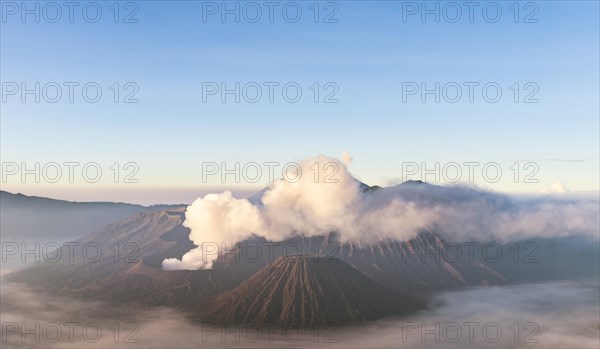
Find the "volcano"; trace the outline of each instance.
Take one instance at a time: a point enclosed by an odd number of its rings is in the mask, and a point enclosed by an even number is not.
[[[408,314],[424,307],[423,301],[394,292],[372,280],[358,270],[339,259],[308,256],[288,256],[278,258],[234,289],[210,300],[208,309],[202,320],[220,324],[251,324],[255,325],[272,324],[279,326],[294,326],[308,328],[324,325],[354,325],[388,316]]]
[[[162,270],[161,263],[167,258],[180,258],[196,246],[189,238],[190,230],[184,226],[185,209],[177,207],[164,210],[137,213],[77,240],[75,251],[63,246],[56,254],[64,257],[50,263],[39,263],[6,276],[10,279],[52,293],[95,300],[102,300],[126,305],[135,303],[171,307],[182,310],[195,319],[220,323],[273,323],[309,327],[325,323],[358,324],[380,318],[411,313],[425,306],[423,301],[437,291],[471,286],[496,285],[509,282],[516,268],[510,257],[505,264],[489,262],[475,249],[472,259],[447,260],[439,257],[440,253],[431,256],[431,251],[444,251],[451,248],[451,237],[446,234],[443,226],[424,230],[408,241],[373,239],[372,243],[343,242],[336,232],[325,232],[319,236],[295,236],[275,243],[256,236],[221,251],[210,270]],[[385,188],[361,186],[363,191],[395,199],[418,200],[434,203],[445,199],[479,194],[469,191],[440,187],[418,182],[408,182],[397,187]],[[92,260],[83,253],[90,244],[103,252]],[[251,201],[260,200],[260,192]]]

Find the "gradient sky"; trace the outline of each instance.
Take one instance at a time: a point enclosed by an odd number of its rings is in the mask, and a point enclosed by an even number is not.
[[[231,14],[223,24],[218,13],[203,20],[203,1],[135,1],[137,23],[122,23],[124,16],[134,8],[121,1],[119,23],[114,23],[113,1],[99,2],[103,16],[95,23],[86,22],[78,7],[70,24],[65,8],[58,23],[35,22],[33,16],[8,15],[7,1],[2,1],[1,46],[1,82],[23,82],[32,89],[34,83],[97,82],[104,93],[99,103],[86,103],[77,88],[74,103],[68,103],[66,86],[59,103],[34,102],[32,96],[23,104],[18,93],[1,102],[1,161],[27,164],[74,161],[82,164],[96,162],[103,168],[103,179],[92,185],[77,176],[74,184],[64,178],[57,183],[35,183],[30,175],[24,184],[16,175],[1,183],[4,190],[82,200],[115,200],[147,203],[188,201],[217,187],[260,188],[266,184],[267,177],[257,183],[220,181],[216,175],[202,182],[202,162],[249,163],[298,161],[307,156],[322,154],[339,157],[346,151],[355,158],[349,169],[358,178],[370,184],[388,185],[402,180],[403,162],[424,162],[432,169],[435,163],[494,162],[500,164],[504,174],[498,183],[487,183],[476,171],[475,184],[497,191],[532,193],[561,182],[574,192],[599,191],[599,78],[599,3],[595,1],[552,1],[520,2],[518,24],[514,20],[514,2],[496,2],[503,11],[497,23],[487,23],[480,10],[489,2],[479,2],[471,24],[465,6],[460,20],[452,24],[441,17],[438,24],[430,14],[423,24],[420,15],[406,16],[407,1],[347,1],[319,2],[319,23],[314,23],[314,1],[299,2],[303,16],[295,23],[287,23],[280,10],[288,2],[279,2],[271,24],[263,2],[256,2],[264,9],[258,23],[248,23],[243,16],[237,24]],[[266,86],[259,103],[234,102],[231,95],[225,104],[216,95],[202,102],[202,82],[234,83],[297,82],[302,88],[302,99],[297,103],[286,102],[277,88],[274,103],[268,103]],[[439,83],[496,82],[503,90],[499,103],[486,102],[476,87],[474,103],[468,103],[466,86],[458,103],[420,101],[419,95],[402,100],[402,82]],[[109,167],[114,163],[138,163],[137,183],[113,183]],[[514,183],[510,166],[514,163],[536,162],[538,183]],[[138,84],[137,103],[114,103],[111,84],[131,82]],[[315,103],[310,86],[319,81],[323,99],[323,85],[330,81],[338,85],[337,103]],[[522,103],[528,81],[538,86],[537,103]],[[324,16],[337,8],[336,23],[323,23]],[[512,84],[520,83],[519,103],[513,102]],[[537,8],[536,23],[523,23],[526,16]]]

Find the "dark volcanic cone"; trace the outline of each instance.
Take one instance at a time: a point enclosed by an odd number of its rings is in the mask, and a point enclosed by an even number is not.
[[[358,324],[388,316],[407,314],[424,307],[422,302],[394,292],[375,282],[350,265],[336,258],[319,258],[304,256],[278,258],[236,288],[212,299],[206,312],[202,317],[203,321],[220,324],[276,324],[280,326],[296,326],[305,328],[328,324],[345,325]]]

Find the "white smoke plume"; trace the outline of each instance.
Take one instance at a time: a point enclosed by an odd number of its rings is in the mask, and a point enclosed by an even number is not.
[[[370,188],[354,179],[343,162],[331,157],[320,156],[304,160],[283,179],[275,181],[256,199],[237,199],[229,192],[208,195],[193,202],[187,209],[184,225],[191,230],[190,238],[198,247],[185,254],[181,260],[172,258],[162,261],[165,270],[188,269],[210,269],[217,258],[217,254],[203,255],[202,243],[215,243],[230,246],[258,235],[270,241],[281,241],[297,235],[316,236],[336,232],[341,242],[374,243],[384,239],[409,240],[425,229],[435,231],[450,240],[464,240],[468,239],[508,241],[533,237],[552,237],[579,234],[598,236],[599,224],[599,201],[558,201],[547,198],[535,200],[512,200],[507,196],[460,186],[444,187],[415,182],[387,188]]]

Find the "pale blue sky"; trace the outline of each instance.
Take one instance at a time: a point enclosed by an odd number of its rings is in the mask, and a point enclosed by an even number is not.
[[[30,15],[23,24],[19,16],[6,14],[6,1],[2,1],[1,46],[1,82],[33,83],[97,82],[104,93],[99,103],[87,103],[78,94],[74,103],[68,103],[65,89],[59,103],[20,101],[20,94],[9,96],[1,105],[1,154],[3,162],[98,162],[106,172],[112,163],[137,162],[139,184],[114,184],[105,178],[100,183],[21,183],[15,177],[2,184],[3,189],[31,193],[49,193],[68,198],[128,199],[124,192],[152,188],[260,187],[266,183],[201,182],[201,162],[210,161],[231,163],[278,161],[283,163],[322,153],[338,157],[346,150],[355,158],[350,168],[357,177],[369,183],[383,185],[399,181],[403,162],[427,162],[432,168],[435,162],[498,162],[506,173],[498,183],[476,182],[495,191],[534,192],[560,181],[574,191],[599,190],[599,7],[597,1],[536,1],[538,23],[523,23],[524,16],[535,9],[521,1],[519,23],[514,22],[513,2],[498,2],[503,13],[497,23],[488,23],[481,13],[481,1],[470,24],[466,12],[457,23],[410,16],[403,22],[407,1],[337,1],[336,23],[314,23],[313,1],[298,2],[304,13],[297,23],[287,23],[278,10],[270,24],[266,12],[257,23],[236,23],[230,15],[223,24],[218,16],[209,16],[204,24],[202,18],[204,1],[137,1],[136,23],[114,23],[111,2],[101,2],[103,14],[97,23],[87,23],[77,10],[72,24],[65,15],[56,23],[35,23]],[[270,104],[264,94],[259,102],[221,103],[217,94],[202,102],[202,82],[234,83],[297,82],[304,93],[299,103],[288,103],[278,94]],[[498,103],[485,102],[477,88],[474,103],[468,103],[465,86],[460,102],[422,103],[417,94],[402,102],[402,82],[433,83],[496,82],[504,93]],[[508,168],[512,162],[537,161],[539,183],[514,183]],[[135,82],[139,87],[136,104],[113,103],[110,86],[115,82]],[[338,103],[313,103],[312,83],[336,83]],[[522,103],[526,82],[536,83],[538,103]],[[130,197],[132,201],[178,200],[157,194],[152,198]],[[520,82],[520,103],[513,102],[512,84]],[[321,18],[336,8],[320,2]],[[121,18],[133,9],[121,8]]]

